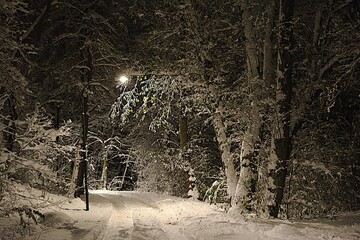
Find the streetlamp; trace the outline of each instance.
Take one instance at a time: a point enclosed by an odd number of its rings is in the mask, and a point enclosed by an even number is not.
[[[117,82],[118,83],[117,86],[118,87],[125,85],[129,80],[129,77],[125,75],[122,75],[118,77]]]

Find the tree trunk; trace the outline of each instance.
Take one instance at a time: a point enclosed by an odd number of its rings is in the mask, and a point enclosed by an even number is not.
[[[224,124],[221,116],[222,116],[220,107],[219,106],[213,116],[213,123],[216,134],[217,139],[221,153],[221,158],[225,168],[225,173],[227,184],[227,193],[230,199],[233,199],[235,194],[237,179],[235,168],[232,156],[231,157],[230,144],[228,137],[226,135],[226,128]]]
[[[187,163],[188,165],[187,173],[188,175],[188,183],[189,187],[187,195],[192,198],[196,199],[199,197],[199,193],[198,189],[196,185],[196,178],[194,172],[195,172],[192,166],[191,160],[188,155],[186,151],[188,144],[189,137],[188,134],[188,120],[186,116],[181,115],[179,118],[179,134],[180,152],[180,156],[182,159],[182,161]]]
[[[258,150],[259,137],[260,119],[255,119],[256,115],[258,111],[255,106],[253,106],[252,117],[253,122],[248,127],[244,135],[241,148],[240,163],[240,173],[239,178],[237,182],[236,188],[235,195],[232,201],[232,206],[240,208],[242,212],[250,212],[253,208],[253,196],[256,190],[257,175],[258,165]]]
[[[259,72],[260,68],[259,63],[256,47],[255,41],[255,37],[253,25],[253,18],[252,13],[250,7],[246,1],[242,1],[241,6],[242,12],[243,10],[242,17],[242,24],[244,28],[246,53],[247,57],[247,66],[248,78],[250,79],[255,78],[260,76]]]
[[[257,179],[257,153],[256,148],[259,135],[260,124],[258,103],[250,99],[251,103],[251,111],[249,115],[249,125],[243,136],[242,147],[240,159],[240,175],[238,180],[234,197],[232,200],[232,207],[236,207],[240,208],[242,212],[247,212],[251,210],[252,198],[254,192]],[[255,45],[255,37],[252,22],[252,16],[250,7],[246,1],[241,2],[241,7],[243,12],[242,17],[242,22],[244,29],[247,60],[247,68],[249,84],[251,84],[252,80],[260,76],[260,68]]]
[[[281,0],[279,8],[279,26],[281,26],[279,30],[279,38],[277,76],[276,102],[274,124],[272,132],[271,147],[268,168],[268,186],[267,207],[265,210],[265,215],[276,218],[278,215],[283,197],[287,172],[287,168],[291,150],[290,121],[290,115],[292,91],[292,56],[291,52],[292,48],[292,31],[293,25],[292,21],[294,0]]]
[[[107,150],[104,142],[102,142],[102,147],[103,163],[103,167],[102,171],[101,180],[103,184],[103,189],[107,190]]]
[[[76,151],[76,156],[73,163],[72,172],[72,178],[69,186],[68,195],[70,198],[71,196],[75,197],[75,193],[77,185],[76,182],[78,177],[79,167],[80,161],[81,163],[80,149],[77,148]]]
[[[179,136],[180,150],[183,151],[186,147],[188,143],[188,124],[187,117],[183,116],[180,116],[179,119]]]
[[[264,40],[264,49],[263,70],[263,78],[268,89],[271,89],[271,85],[275,83],[274,79],[273,54],[273,38],[272,36],[273,32],[273,28],[275,16],[275,4],[276,6],[275,0],[268,0],[270,1],[266,6],[266,26]],[[267,97],[269,96],[264,96]]]
[[[269,99],[273,98],[277,94],[273,90],[276,84],[275,75],[275,70],[274,66],[276,66],[274,61],[275,57],[273,55],[273,48],[274,44],[273,40],[273,36],[275,17],[275,13],[276,5],[275,0],[268,0],[265,11],[265,26],[264,43],[263,47],[264,51],[263,66],[263,74],[264,84],[266,87],[266,91],[264,91],[263,99]],[[267,153],[265,148],[260,150],[259,159],[259,169],[258,173],[257,192],[258,197],[257,204],[257,212],[263,213],[267,207],[267,202],[268,180],[268,173],[267,168],[269,164],[269,157]],[[264,126],[268,121],[271,110],[267,105],[264,115],[266,119],[263,119],[262,127],[265,129],[269,126]],[[264,141],[270,137],[268,133],[260,132],[261,137],[260,141]]]
[[[314,24],[313,35],[312,45],[313,49],[311,59],[311,77],[315,79],[313,80],[317,80],[315,78],[317,72],[316,69],[318,68],[317,63],[317,57],[319,50],[318,45],[321,31],[321,27],[323,7],[319,4],[318,5],[318,9],[315,16],[315,20]]]
[[[3,118],[2,123],[4,129],[2,131],[2,137],[4,146],[7,151],[13,151],[16,133],[16,126],[15,122],[17,119],[17,113],[15,105],[15,100],[13,96],[9,95],[5,99],[2,111]]]
[[[231,200],[234,196],[236,187],[237,179],[234,163],[234,160],[230,151],[230,142],[226,134],[226,127],[223,122],[222,117],[222,107],[221,107],[218,99],[219,95],[217,87],[215,84],[209,84],[209,92],[214,103],[212,108],[213,112],[213,124],[219,146],[221,152],[221,156],[225,169],[225,173],[227,184],[227,194]],[[193,41],[196,47],[195,52],[197,50],[199,58],[197,59],[200,63],[196,63],[203,66],[203,80],[205,83],[209,83],[213,82],[216,76],[214,72],[213,60],[210,52],[203,43],[203,33],[201,30],[201,24],[199,24],[198,17],[194,9],[193,2],[192,0],[187,0],[186,3],[188,7],[188,20],[189,28],[193,31],[194,37]],[[251,46],[255,49],[254,45]]]

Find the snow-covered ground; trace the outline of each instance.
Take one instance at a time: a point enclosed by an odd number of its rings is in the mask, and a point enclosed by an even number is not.
[[[45,219],[39,224],[30,223],[30,231],[32,235],[27,234],[19,239],[60,240],[75,240],[79,239],[90,240],[114,240],[118,239],[131,240],[226,240],[274,240],[278,239],[295,240],[325,240],[329,239],[336,240],[347,240],[360,239],[360,213],[353,213],[336,219],[319,222],[291,222],[283,220],[268,220],[246,219],[236,214],[227,214],[215,206],[189,199],[185,199],[152,193],[132,192],[92,191],[90,195],[90,211],[84,211],[85,203],[79,199],[69,201],[59,196],[48,195],[48,202],[40,211],[45,212]],[[0,240],[6,240],[17,239],[18,234],[11,232],[10,224],[16,224],[16,215],[0,219]],[[58,202],[54,205],[49,202]]]

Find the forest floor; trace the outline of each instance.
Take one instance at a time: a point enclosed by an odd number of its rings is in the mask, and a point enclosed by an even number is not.
[[[44,213],[45,219],[39,218],[40,223],[36,224],[25,217],[25,227],[19,226],[19,215],[13,214],[7,217],[0,218],[0,240],[22,239],[53,240],[115,240],[119,239],[130,240],[245,240],[276,240],[280,239],[293,240],[349,240],[360,239],[360,213],[355,213],[338,216],[335,220],[309,221],[300,221],[292,222],[285,220],[261,220],[253,218],[245,219],[240,215],[226,213],[216,206],[198,201],[151,193],[137,192],[126,192],[92,191],[90,195],[90,211],[84,211],[85,205],[84,201],[80,199],[69,200],[60,196],[48,194],[40,203],[34,192],[28,204],[33,206],[37,204],[39,211]]]

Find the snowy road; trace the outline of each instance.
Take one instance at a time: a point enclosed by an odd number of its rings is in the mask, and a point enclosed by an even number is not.
[[[249,219],[245,221],[241,216],[227,214],[215,207],[202,202],[151,193],[95,191],[90,193],[90,212],[83,211],[84,202],[79,199],[73,201],[56,212],[64,220],[56,220],[57,224],[45,230],[38,239],[69,240],[188,240],[277,240],[281,239],[292,240],[351,240],[360,239],[360,222],[355,221],[344,224],[344,221],[340,224],[310,223],[300,222],[294,223],[284,220],[263,220]],[[358,213],[354,219],[360,219],[360,215]]]
[[[225,219],[225,215],[206,204],[196,201],[176,198],[164,195],[159,195],[151,193],[127,192],[119,193],[97,193],[97,195],[103,198],[100,202],[110,202],[114,209],[106,226],[98,238],[103,240],[112,239],[151,240],[167,240],[206,239],[229,239],[221,235],[222,229],[218,229],[213,238],[209,236],[205,237],[201,236],[201,228],[207,228],[207,223],[211,223],[211,219],[224,223],[229,224]],[[196,232],[191,232],[191,226],[195,227]]]
[[[185,236],[180,235],[177,233],[178,229],[172,229],[174,224],[172,217],[164,216],[163,211],[159,208],[159,204],[150,197],[153,195],[127,192],[127,193],[123,192],[121,195],[117,194],[97,194],[104,198],[112,204],[115,211],[113,211],[105,228],[99,238],[104,240],[111,239],[129,239],[133,240],[150,239],[156,239],[160,240],[173,239],[177,234],[179,239],[186,239]]]

